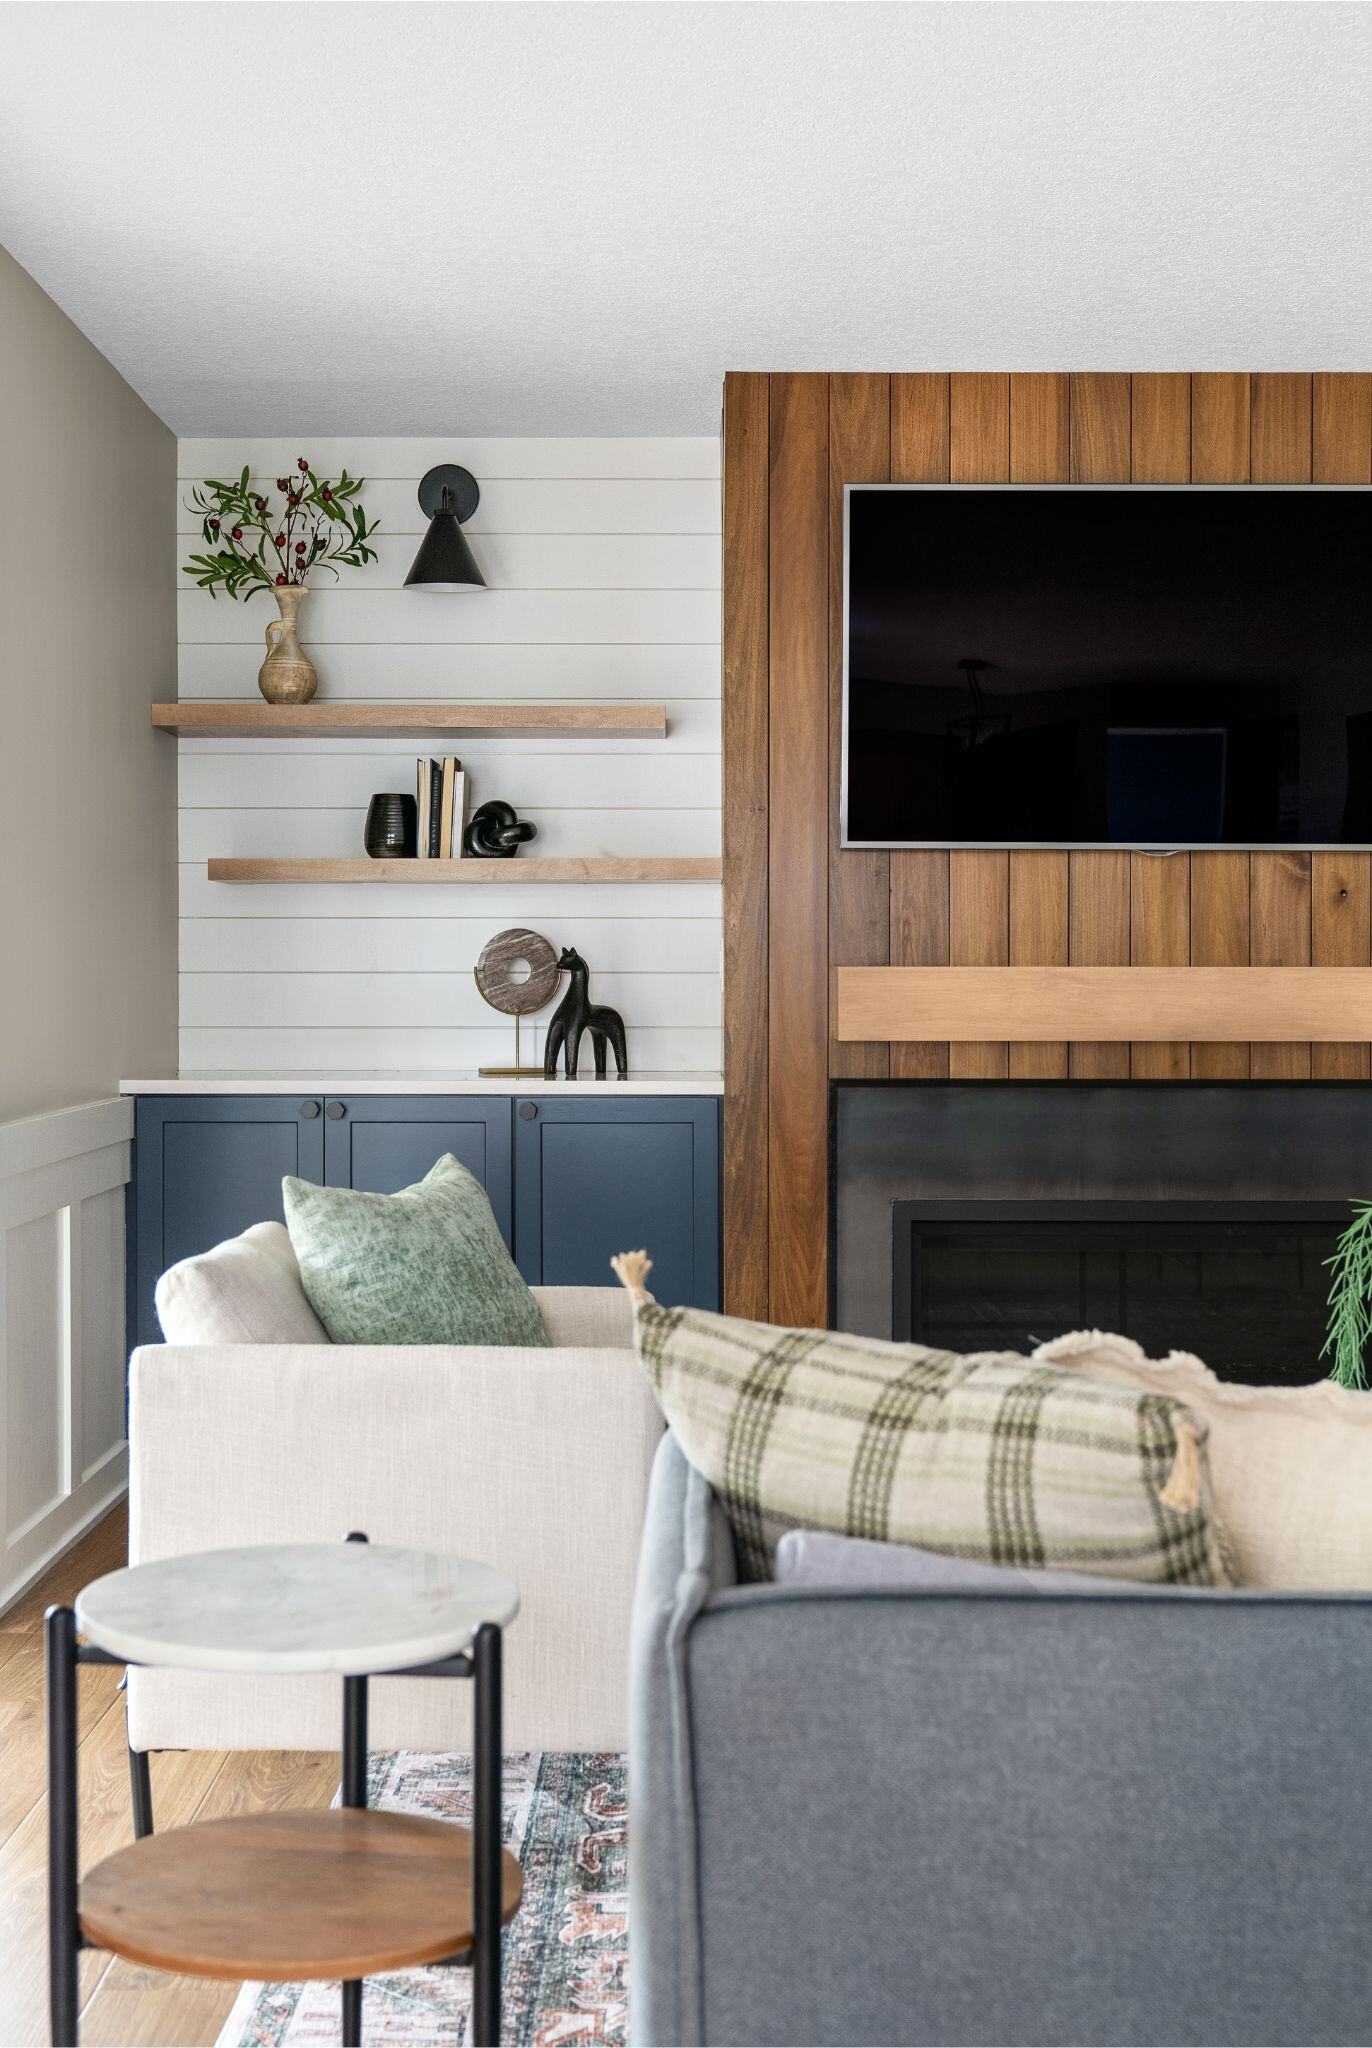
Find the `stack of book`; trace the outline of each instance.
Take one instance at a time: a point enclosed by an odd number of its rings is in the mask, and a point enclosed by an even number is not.
[[[462,853],[462,837],[465,819],[465,777],[460,760],[454,757],[439,759],[421,757],[417,763],[417,854],[420,859],[459,858]]]

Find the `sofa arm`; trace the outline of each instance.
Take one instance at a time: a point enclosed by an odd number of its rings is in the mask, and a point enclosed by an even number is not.
[[[506,1638],[506,1747],[619,1750],[626,1741],[629,1614],[647,1478],[662,1424],[651,1390],[631,1353],[604,1349],[162,1346],[137,1351],[131,1370],[130,1546],[135,1561],[236,1544],[341,1538],[355,1528],[373,1539],[473,1557],[507,1571],[520,1587],[521,1609]],[[130,1730],[135,1747],[329,1748],[339,1741],[339,1688],[333,1681],[232,1679],[136,1671],[129,1682]],[[460,1750],[470,1747],[468,1685],[390,1680],[373,1687],[372,1734],[377,1746]]]
[[[617,1284],[605,1287],[569,1287],[535,1286],[531,1290],[537,1300],[551,1344],[555,1347],[584,1347],[634,1349],[633,1302],[625,1289]]]

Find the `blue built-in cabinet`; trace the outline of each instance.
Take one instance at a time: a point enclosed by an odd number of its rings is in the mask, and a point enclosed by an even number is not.
[[[160,1342],[153,1304],[155,1282],[166,1267],[265,1220],[282,1220],[281,1179],[288,1173],[326,1185],[388,1193],[419,1180],[443,1153],[452,1152],[481,1180],[507,1243],[530,1284],[613,1285],[607,1262],[616,1251],[644,1246],[654,1258],[653,1290],[663,1302],[718,1308],[720,1300],[720,1102],[714,1096],[338,1096],[323,1090],[314,1095],[143,1095],[136,1100],[133,1201],[129,1203],[129,1344]]]

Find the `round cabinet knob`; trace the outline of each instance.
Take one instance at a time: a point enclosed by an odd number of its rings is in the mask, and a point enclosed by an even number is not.
[[[300,1117],[310,1120],[317,1118],[320,1113],[320,1103],[315,1100],[306,1100],[300,1104],[299,1111]]]
[[[345,1117],[347,1113],[347,1105],[340,1100],[335,1099],[328,1102],[326,1106],[326,1114],[330,1120],[339,1120]]]
[[[522,1120],[531,1120],[537,1117],[538,1111],[537,1104],[531,1101],[524,1101],[519,1104],[518,1113]]]

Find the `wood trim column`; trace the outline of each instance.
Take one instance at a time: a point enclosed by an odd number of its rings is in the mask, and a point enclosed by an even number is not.
[[[769,610],[769,378],[764,374],[732,374],[725,379],[723,443],[723,869],[724,1023],[723,1300],[727,1313],[764,1320],[768,1312],[768,1144]]]
[[[770,388],[769,853],[769,1295],[771,1320],[790,1325],[823,1325],[827,1318],[827,1075],[829,1036],[828,853],[829,849],[828,378],[820,374],[773,375]]]

